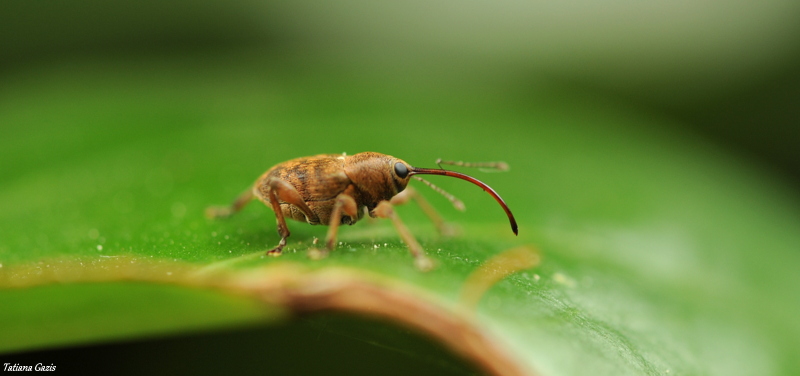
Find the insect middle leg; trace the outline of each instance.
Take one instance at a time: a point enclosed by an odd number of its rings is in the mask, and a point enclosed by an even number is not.
[[[334,249],[339,227],[340,227],[342,214],[343,213],[353,218],[358,218],[358,207],[354,199],[350,195],[343,193],[337,196],[330,215],[329,228],[326,236],[325,245],[325,251],[320,252],[319,250],[314,249],[308,254],[313,258],[321,258],[325,256]]]

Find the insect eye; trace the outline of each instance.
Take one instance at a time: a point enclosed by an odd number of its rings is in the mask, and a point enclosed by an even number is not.
[[[396,175],[402,179],[404,179],[408,176],[409,172],[409,171],[405,164],[404,164],[400,162],[396,163],[394,167]]]

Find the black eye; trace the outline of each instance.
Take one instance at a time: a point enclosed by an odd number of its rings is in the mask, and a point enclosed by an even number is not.
[[[404,179],[408,176],[409,172],[408,168],[402,163],[399,162],[394,165],[396,175],[402,179]]]

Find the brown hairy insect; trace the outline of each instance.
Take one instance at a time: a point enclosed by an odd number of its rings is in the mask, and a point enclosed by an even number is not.
[[[315,225],[320,224],[330,226],[326,238],[326,249],[320,255],[333,250],[339,225],[352,225],[362,218],[366,212],[371,217],[391,219],[396,229],[414,257],[416,266],[423,270],[431,269],[434,265],[425,255],[423,250],[393,210],[393,205],[402,204],[413,198],[434,222],[441,233],[448,230],[444,222],[427,202],[412,188],[407,186],[412,176],[446,196],[456,208],[463,210],[463,203],[439,188],[415,175],[443,175],[468,181],[480,187],[492,196],[503,207],[515,235],[518,231],[515,218],[501,197],[488,185],[470,176],[458,172],[442,169],[414,168],[404,161],[395,157],[375,152],[364,152],[349,156],[342,154],[325,154],[294,159],[272,167],[257,180],[252,188],[245,191],[228,207],[209,207],[206,212],[209,218],[227,217],[239,211],[255,197],[261,201],[275,212],[281,240],[277,246],[268,251],[268,255],[279,256],[287,243],[290,232],[285,222],[285,217]],[[485,168],[508,169],[506,163],[480,163],[473,166]],[[450,162],[438,160],[436,164],[447,163],[470,167],[474,165],[463,162]]]

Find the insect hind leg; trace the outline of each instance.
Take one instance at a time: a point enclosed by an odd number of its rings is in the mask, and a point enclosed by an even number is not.
[[[225,218],[230,216],[238,212],[251,202],[254,197],[253,189],[248,189],[243,192],[228,206],[211,206],[205,209],[205,216],[210,219]]]
[[[281,239],[277,246],[266,253],[271,256],[279,256],[287,243],[286,239],[290,236],[290,232],[286,223],[284,213],[281,208],[281,201],[293,205],[301,210],[307,216],[311,219],[318,221],[316,214],[309,208],[294,186],[283,180],[276,178],[270,178],[258,183],[256,187],[257,196],[275,212],[277,223],[277,229]]]

